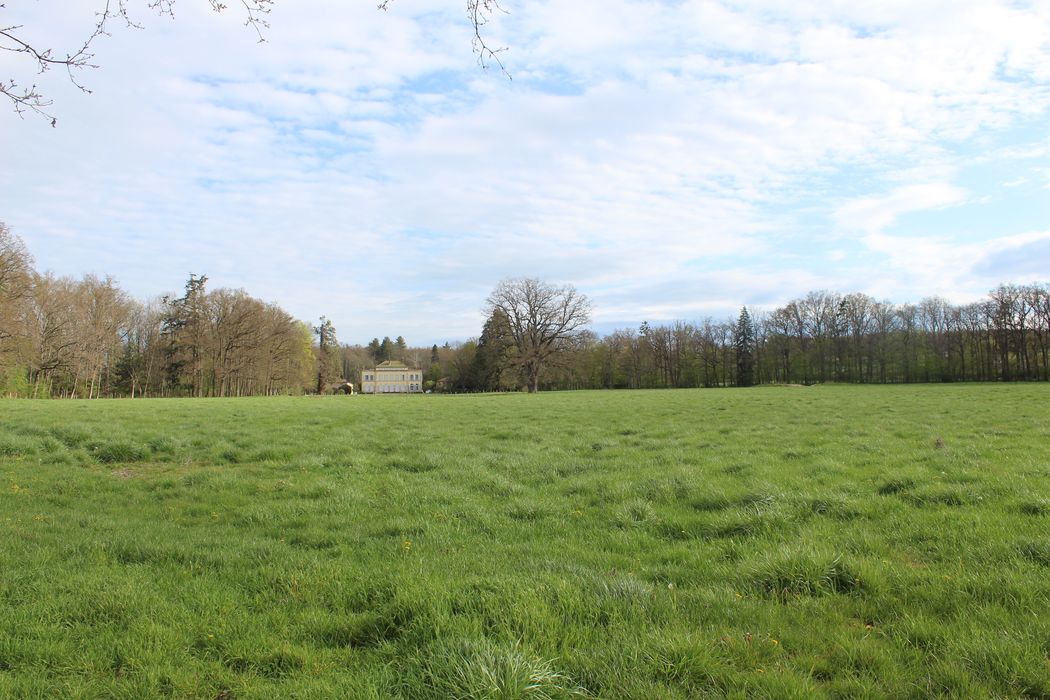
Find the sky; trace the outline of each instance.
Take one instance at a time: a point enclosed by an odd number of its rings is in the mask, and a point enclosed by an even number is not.
[[[23,56],[0,51],[0,74],[40,86],[59,122],[0,111],[0,219],[25,242],[40,269],[62,275],[109,274],[139,300],[180,291],[190,273],[208,274],[210,287],[242,288],[308,322],[327,315],[345,344],[401,335],[417,346],[478,336],[486,296],[504,278],[531,277],[574,286],[593,301],[593,328],[600,333],[648,322],[734,317],[744,303],[761,313],[813,290],[862,292],[900,304],[938,294],[958,304],[978,299],[1000,283],[1050,282],[1050,0],[886,0],[874,3],[836,0],[507,0],[482,31],[507,68],[478,66],[463,0],[395,0],[382,12],[373,0],[277,0],[260,44],[236,6],[216,15],[205,0],[178,0],[174,19],[151,14],[144,0],[129,2],[139,29],[119,27],[94,44],[96,68],[76,76],[92,93],[81,92],[58,70],[37,77]],[[62,55],[90,33],[96,2],[8,0],[0,11],[0,26],[22,25],[21,35]]]

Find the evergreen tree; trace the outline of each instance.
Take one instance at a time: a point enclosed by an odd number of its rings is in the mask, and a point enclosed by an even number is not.
[[[502,310],[495,309],[485,324],[476,349],[473,374],[478,388],[489,391],[510,388],[513,384],[506,375],[510,374],[509,370],[513,363],[516,347],[511,327],[508,318]]]
[[[733,338],[736,357],[737,375],[737,385],[745,387],[754,385],[754,371],[755,331],[750,315],[745,305],[742,309],[734,329]]]
[[[373,338],[367,347],[369,353],[374,363],[378,364],[380,361],[381,345],[378,338]]]
[[[131,343],[126,343],[122,353],[114,368],[117,389],[121,393],[135,398],[137,388],[136,379],[137,375],[141,370],[143,356],[136,352]]]
[[[318,353],[317,394],[324,394],[329,383],[335,378],[338,359],[338,345],[334,326],[330,320],[322,316],[319,325],[314,330],[318,337]]]
[[[379,361],[381,362],[390,360],[393,358],[395,350],[395,346],[392,340],[387,335],[382,341],[380,345]]]
[[[162,333],[166,340],[166,373],[168,382],[174,389],[187,383],[193,396],[203,396],[203,362],[208,319],[207,315],[205,286],[208,276],[191,274],[185,286],[184,296],[175,300],[164,298],[167,309],[162,322]]]
[[[431,364],[436,364],[440,363],[440,357],[438,347],[435,343],[432,347],[430,360]]]
[[[395,341],[396,353],[396,359],[405,363],[407,352],[407,343],[403,336],[398,336]]]

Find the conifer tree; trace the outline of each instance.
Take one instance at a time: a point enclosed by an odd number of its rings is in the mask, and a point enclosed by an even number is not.
[[[514,362],[516,347],[512,329],[505,313],[499,309],[494,309],[485,324],[478,343],[474,363],[474,374],[479,388],[483,390],[495,390],[507,388],[506,375]]]
[[[737,385],[744,387],[752,386],[754,382],[754,366],[755,330],[749,313],[745,305],[742,309],[734,329],[733,339],[736,356],[737,374]]]
[[[185,286],[184,296],[176,299],[164,298],[167,310],[162,322],[162,334],[167,339],[166,353],[167,357],[166,372],[169,384],[175,389],[185,382],[185,373],[189,374],[189,387],[193,396],[203,396],[203,369],[204,343],[207,330],[207,318],[205,285],[208,279],[206,275],[191,274]]]
[[[328,385],[336,374],[337,355],[338,345],[334,326],[330,320],[322,316],[319,325],[314,330],[318,337],[318,355],[317,394],[324,394]]]
[[[379,361],[381,362],[393,359],[395,345],[388,335],[382,339],[380,346]]]

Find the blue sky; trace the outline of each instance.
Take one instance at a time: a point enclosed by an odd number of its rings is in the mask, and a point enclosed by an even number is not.
[[[900,303],[936,294],[961,303],[980,297],[999,282],[1050,281],[1050,3],[982,0],[854,2],[562,0],[510,0],[485,29],[512,77],[477,66],[460,0],[395,0],[384,13],[367,0],[278,0],[262,45],[233,9],[216,16],[203,0],[181,0],[175,21],[135,8],[143,30],[119,29],[96,45],[96,69],[80,76],[94,94],[81,94],[58,73],[36,76],[16,55],[0,54],[0,73],[38,84],[55,100],[56,130],[40,119],[0,115],[0,218],[25,240],[40,267],[60,274],[109,273],[140,299],[180,290],[189,273],[208,273],[213,286],[242,287],[306,320],[332,317],[343,343],[399,334],[420,345],[479,334],[484,297],[504,277],[530,276],[574,285],[593,299],[595,327],[603,330],[647,321],[733,316],[743,303],[768,309],[813,289],[859,291]],[[20,24],[41,45],[72,46],[92,22],[91,2],[59,0],[48,3],[15,1],[0,10],[0,25]]]

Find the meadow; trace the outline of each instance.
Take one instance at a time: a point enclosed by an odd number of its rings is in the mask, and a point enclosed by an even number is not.
[[[1050,384],[982,385],[764,387],[748,389],[484,395],[0,402],[0,698],[367,698],[1050,697]]]

